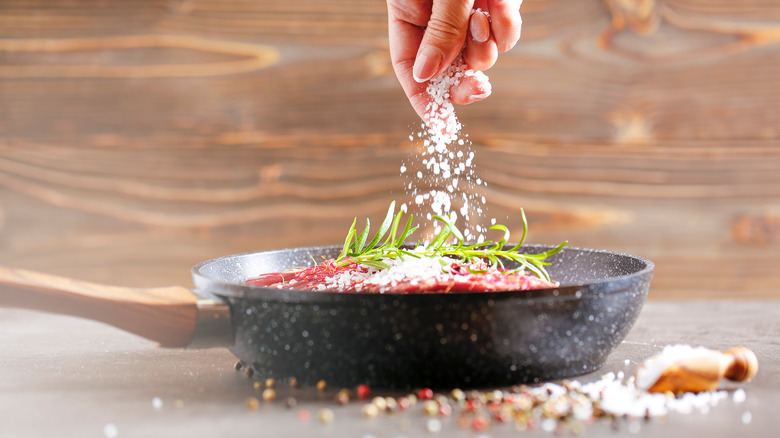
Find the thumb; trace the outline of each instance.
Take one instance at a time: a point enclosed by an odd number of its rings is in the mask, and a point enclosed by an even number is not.
[[[433,0],[432,14],[426,29],[414,63],[413,74],[415,80],[421,83],[439,75],[455,58],[460,53],[466,38],[468,23],[474,0]]]

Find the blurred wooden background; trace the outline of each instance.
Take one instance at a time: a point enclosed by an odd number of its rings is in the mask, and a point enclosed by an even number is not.
[[[353,216],[380,217],[391,199],[405,200],[398,168],[413,146],[406,137],[418,123],[392,73],[387,52],[385,3],[381,0],[158,0],[50,1],[0,0],[0,263],[96,281],[137,286],[190,285],[189,267],[200,260],[227,254],[301,245],[340,243]],[[780,2],[760,0],[526,0],[523,6],[524,30],[521,42],[489,71],[495,92],[487,101],[458,110],[476,147],[478,172],[489,184],[486,194],[491,214],[518,231],[520,206],[530,214],[531,241],[603,248],[645,255],[658,263],[651,298],[780,297]]]

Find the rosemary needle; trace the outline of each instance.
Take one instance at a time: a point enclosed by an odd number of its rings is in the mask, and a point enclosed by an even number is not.
[[[380,269],[390,268],[384,259],[402,259],[406,256],[413,257],[440,257],[444,256],[456,258],[463,262],[472,262],[482,260],[489,262],[491,267],[504,267],[503,261],[511,261],[520,265],[515,271],[526,269],[538,277],[550,281],[550,277],[545,268],[551,264],[545,260],[565,247],[566,241],[551,250],[537,254],[522,254],[519,250],[527,235],[528,229],[526,217],[521,208],[521,215],[523,222],[523,234],[519,242],[509,249],[505,249],[511,235],[506,226],[499,224],[491,226],[491,230],[501,231],[503,235],[500,240],[477,243],[467,245],[463,235],[449,218],[438,215],[432,217],[441,223],[443,229],[426,245],[421,245],[419,241],[411,247],[404,244],[408,236],[417,231],[418,227],[413,225],[413,215],[409,216],[402,231],[399,231],[403,216],[402,210],[395,214],[395,200],[390,205],[386,216],[373,238],[368,242],[370,222],[367,218],[365,229],[358,234],[356,227],[357,217],[353,222],[348,232],[341,252],[336,261],[339,266],[345,266],[354,263],[361,264]]]

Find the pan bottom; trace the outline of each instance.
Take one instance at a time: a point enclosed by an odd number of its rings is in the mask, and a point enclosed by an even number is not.
[[[588,297],[551,300],[513,299],[510,293],[489,298],[475,294],[440,296],[408,296],[368,295],[359,300],[353,295],[349,303],[325,302],[316,304],[243,299],[232,302],[233,317],[236,322],[236,345],[232,350],[235,355],[252,366],[261,378],[292,379],[311,384],[323,379],[331,385],[347,387],[364,384],[379,388],[394,389],[503,386],[569,378],[597,370],[629,331],[641,309],[646,290],[630,288],[616,293],[591,293]]]

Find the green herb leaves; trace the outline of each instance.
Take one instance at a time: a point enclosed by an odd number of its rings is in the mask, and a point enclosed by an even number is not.
[[[403,215],[402,210],[394,215],[395,201],[390,206],[386,216],[379,229],[372,239],[367,243],[371,222],[367,219],[365,228],[359,235],[355,227],[358,219],[354,220],[346,237],[342,251],[336,261],[338,265],[345,266],[351,263],[357,263],[381,269],[390,267],[382,259],[396,259],[406,257],[450,257],[458,259],[462,262],[470,262],[481,260],[488,262],[493,267],[504,267],[503,261],[509,260],[519,264],[518,270],[528,270],[538,277],[551,281],[545,267],[550,265],[545,259],[561,250],[568,243],[565,241],[551,250],[538,254],[519,254],[519,249],[524,242],[527,235],[528,228],[525,213],[521,210],[523,222],[523,235],[519,242],[509,249],[503,249],[511,237],[506,225],[495,224],[489,229],[503,232],[501,239],[466,245],[464,237],[450,218],[437,215],[432,217],[441,223],[441,230],[430,243],[422,247],[418,241],[411,250],[402,248],[407,237],[419,228],[413,224],[413,217],[410,215],[403,230],[399,236],[398,231]]]

